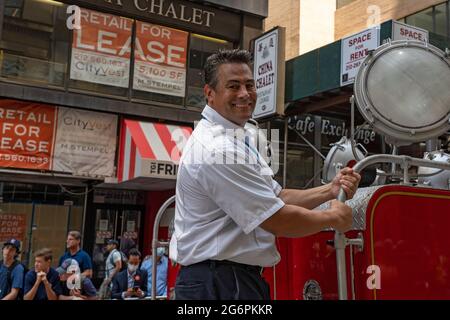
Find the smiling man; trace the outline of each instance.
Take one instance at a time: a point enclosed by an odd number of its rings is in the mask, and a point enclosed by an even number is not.
[[[270,299],[270,290],[261,275],[262,267],[270,267],[279,262],[280,257],[275,244],[275,236],[298,237],[310,235],[331,227],[341,231],[349,230],[352,222],[352,209],[334,200],[329,210],[319,212],[311,209],[336,197],[342,186],[349,199],[354,195],[361,177],[348,168],[343,169],[330,184],[307,190],[295,190],[283,189],[268,173],[266,164],[249,137],[250,126],[245,123],[251,118],[257,99],[255,84],[251,69],[251,54],[246,50],[226,50],[210,56],[206,62],[204,91],[207,103],[202,113],[203,119],[199,122],[184,149],[179,168],[176,187],[175,230],[170,243],[170,257],[182,266],[178,275],[175,290],[175,299]]]

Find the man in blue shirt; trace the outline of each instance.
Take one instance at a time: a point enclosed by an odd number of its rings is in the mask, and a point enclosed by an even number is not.
[[[70,258],[74,259],[78,262],[80,269],[82,275],[90,278],[92,277],[92,261],[88,253],[81,249],[80,245],[81,241],[81,236],[80,232],[76,231],[69,231],[66,242],[67,251],[65,253],[62,257],[60,257],[58,266],[61,266],[64,261]]]
[[[60,284],[59,274],[51,267],[52,253],[50,249],[41,249],[35,253],[35,269],[28,272],[25,277],[24,292],[24,300],[57,300],[59,296],[62,292]]]
[[[157,263],[156,286],[156,296],[167,296],[167,282],[168,262],[168,258],[164,254],[165,250],[163,247],[157,248]],[[144,261],[141,266],[141,270],[146,270],[148,274],[148,288],[149,294],[151,297],[152,279],[152,257],[148,256]]]
[[[0,263],[0,300],[14,300],[19,299],[23,291],[24,269],[23,265],[17,260],[18,255],[20,252],[20,241],[16,239],[8,239],[3,245],[2,253],[3,255],[3,259]]]

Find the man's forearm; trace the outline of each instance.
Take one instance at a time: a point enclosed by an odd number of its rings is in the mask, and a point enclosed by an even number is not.
[[[58,297],[53,290],[50,283],[48,281],[44,283],[45,288],[48,300],[57,300],[58,298]]]
[[[114,276],[119,272],[120,272],[120,267],[115,267],[111,272],[108,278],[109,280],[109,282],[111,282]]]
[[[333,220],[329,210],[323,211],[315,211],[292,205],[285,205],[282,209],[263,222],[260,226],[267,231],[270,232],[276,236],[289,237],[302,237],[311,235],[321,231],[333,225]]]
[[[278,197],[286,204],[299,206],[308,209],[313,209],[325,202],[333,199],[331,191],[331,187],[330,183],[325,185],[305,190],[289,189],[283,189],[280,193]]]
[[[36,281],[35,283],[29,292],[24,295],[24,300],[33,300],[36,294],[38,288],[40,284]]]
[[[15,288],[13,288],[9,294],[5,296],[2,300],[16,300],[17,296],[19,292],[19,289]]]
[[[82,275],[83,275],[88,278],[92,278],[92,269],[89,269],[85,270],[83,273],[82,271]]]

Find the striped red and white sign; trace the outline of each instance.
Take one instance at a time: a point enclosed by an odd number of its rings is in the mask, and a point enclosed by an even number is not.
[[[125,119],[122,122],[120,148],[118,166],[118,182],[126,181],[135,178],[143,176],[148,177],[160,177],[165,176],[160,174],[151,174],[148,172],[142,172],[146,162],[148,168],[148,160],[153,160],[152,163],[170,164],[175,167],[178,164],[182,150],[186,143],[192,132],[192,128],[184,126],[180,126],[157,123],[143,122]]]

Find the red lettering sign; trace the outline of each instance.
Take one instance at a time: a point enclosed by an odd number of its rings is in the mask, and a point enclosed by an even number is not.
[[[4,243],[3,242],[11,238],[14,238],[23,242],[25,238],[25,234],[27,225],[26,220],[26,214],[0,214],[0,242]]]
[[[55,107],[47,105],[4,99],[6,100],[0,100],[0,166],[7,167],[46,170],[50,170],[53,153],[53,143],[55,132],[55,124],[57,112]]]
[[[360,44],[369,40],[371,40],[371,33],[368,33],[361,36],[359,36],[349,40],[349,47],[350,47],[356,44]]]

